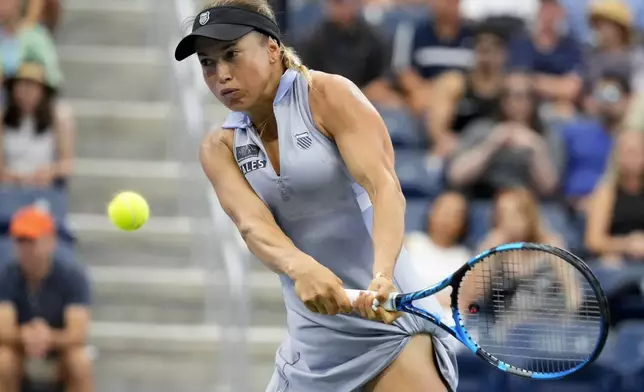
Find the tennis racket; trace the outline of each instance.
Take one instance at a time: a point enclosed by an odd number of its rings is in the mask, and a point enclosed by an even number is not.
[[[504,372],[532,379],[559,379],[580,370],[594,361],[602,351],[608,335],[609,314],[607,301],[597,279],[583,261],[569,252],[552,246],[529,243],[510,243],[484,251],[466,263],[451,276],[428,288],[412,293],[392,293],[384,304],[374,303],[374,307],[381,306],[388,310],[406,312],[430,321],[449,333],[480,358]],[[413,302],[435,294],[451,286],[450,305],[453,322],[446,321],[444,313],[437,314],[416,306]],[[346,290],[352,304],[357,298],[362,290]]]

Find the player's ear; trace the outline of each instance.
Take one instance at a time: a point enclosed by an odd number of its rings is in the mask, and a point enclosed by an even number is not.
[[[268,40],[267,45],[267,49],[269,57],[271,63],[275,63],[279,61],[281,58],[281,47],[279,43],[274,39],[269,37]]]

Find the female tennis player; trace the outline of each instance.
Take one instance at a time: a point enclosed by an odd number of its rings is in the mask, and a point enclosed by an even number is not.
[[[375,297],[363,295],[352,307],[343,288],[376,290],[379,301],[384,301],[390,292],[421,286],[402,247],[405,203],[394,169],[394,152],[383,121],[359,89],[344,77],[306,70],[292,49],[283,46],[272,10],[265,0],[219,0],[196,16],[191,34],[179,43],[175,55],[178,62],[197,53],[206,83],[214,95],[232,111],[220,129],[206,136],[201,149],[201,163],[225,211],[237,226],[251,252],[280,276],[286,308],[289,336],[277,351],[275,371],[267,392],[398,392],[455,391],[457,380],[456,360],[445,343],[449,336],[429,322],[411,316],[370,309]],[[436,300],[429,297],[422,306],[438,314],[441,310]]]

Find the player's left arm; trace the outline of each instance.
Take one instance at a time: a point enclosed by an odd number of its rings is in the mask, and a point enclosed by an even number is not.
[[[344,77],[314,71],[310,97],[311,111],[317,126],[321,131],[334,140],[349,171],[358,183],[366,190],[373,205],[374,216],[373,231],[374,257],[373,274],[382,273],[389,277],[393,277],[395,264],[402,247],[404,231],[405,200],[394,167],[394,150],[384,122],[373,106],[356,86]]]

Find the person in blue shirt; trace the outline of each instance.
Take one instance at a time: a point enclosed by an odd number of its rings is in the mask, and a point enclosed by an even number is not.
[[[564,34],[565,18],[565,10],[557,0],[541,0],[534,30],[531,36],[526,35],[516,38],[510,45],[510,68],[514,71],[532,72],[533,76],[533,84],[541,98],[551,103],[550,107],[554,116],[561,118],[571,118],[576,112],[576,102],[582,89],[583,61],[582,48],[576,40],[569,36]]]
[[[446,70],[467,70],[473,65],[474,59],[473,45],[475,30],[466,26],[460,16],[460,0],[435,0],[431,3],[432,19],[414,25],[410,23],[403,23],[398,27],[394,40],[393,65],[398,75],[400,86],[415,112],[422,115],[431,103],[432,80]]]
[[[55,385],[62,382],[68,391],[83,392],[92,392],[92,363],[85,347],[90,319],[90,288],[87,276],[81,266],[71,260],[63,260],[54,257],[56,229],[54,219],[48,212],[31,205],[18,211],[12,218],[9,231],[16,247],[16,261],[4,267],[0,272],[0,392],[18,392],[24,387],[23,380],[30,385],[36,384]]]
[[[592,97],[598,109],[598,117],[594,119],[585,119],[571,123],[562,129],[562,135],[564,140],[567,160],[564,176],[563,189],[564,194],[575,210],[583,213],[586,209],[588,197],[604,174],[608,164],[615,134],[619,131],[629,104],[631,95],[631,87],[628,80],[617,74],[606,74],[599,79],[593,89]]]

